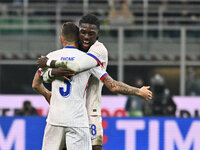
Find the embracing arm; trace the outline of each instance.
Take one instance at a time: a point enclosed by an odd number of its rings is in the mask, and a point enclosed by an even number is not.
[[[41,76],[40,76],[38,72],[36,72],[32,83],[32,88],[38,93],[44,96],[48,103],[50,104],[51,91],[48,90],[43,84],[43,80]]]
[[[75,71],[76,73],[91,69],[92,68],[97,66],[98,65],[98,61],[97,61],[92,57],[86,54],[85,54],[73,61],[59,61],[48,59],[47,57],[43,56],[42,56],[38,59],[37,64],[39,68],[49,67],[53,68],[57,67],[55,68],[61,67],[70,69]],[[100,62],[99,63],[100,65]]]
[[[108,75],[102,80],[103,82],[110,91],[116,93],[127,95],[136,95],[141,97],[145,99],[146,100],[151,99],[152,97],[152,92],[149,90],[147,90],[151,87],[147,86],[143,86],[142,88],[138,88],[130,86],[122,82],[117,81],[113,79]]]

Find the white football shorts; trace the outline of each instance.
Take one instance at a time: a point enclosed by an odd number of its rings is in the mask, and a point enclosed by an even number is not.
[[[92,150],[91,142],[91,138],[89,132],[89,128],[73,127],[68,127],[56,126],[49,124],[47,124],[45,130],[43,141],[42,150],[62,150],[66,143],[67,150]]]
[[[92,145],[98,145],[102,146],[103,144],[103,131],[102,122],[102,118],[99,114],[98,116],[89,116],[89,124],[91,137]]]

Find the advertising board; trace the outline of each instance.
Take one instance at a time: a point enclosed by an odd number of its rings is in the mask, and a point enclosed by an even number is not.
[[[115,117],[109,117],[107,118],[103,118],[104,138],[104,143],[103,150],[200,150],[200,119],[182,118],[157,118],[153,117],[145,118]],[[0,150],[37,150],[41,149],[44,130],[46,122],[45,123],[46,117],[0,117]]]

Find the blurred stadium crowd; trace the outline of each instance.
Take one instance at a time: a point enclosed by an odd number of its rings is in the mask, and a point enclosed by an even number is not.
[[[186,53],[186,60],[191,61],[200,61],[200,56],[197,49],[199,41],[200,33],[199,27],[200,21],[199,16],[200,2],[197,0],[147,0],[108,0],[33,0],[0,0],[0,8],[1,6],[0,16],[1,42],[0,59],[36,59],[40,54],[45,54],[50,50],[56,49],[59,44],[55,38],[59,34],[57,30],[59,25],[66,21],[70,21],[77,22],[82,15],[88,12],[91,12],[98,16],[101,21],[102,26],[102,40],[106,43],[112,43],[107,46],[110,50],[110,54],[109,58],[112,60],[117,60],[118,58],[115,47],[118,34],[118,27],[123,25],[124,46],[124,59],[128,61],[130,60],[147,61],[180,61],[180,49],[181,27],[185,26],[188,40],[188,53]],[[12,42],[12,46],[8,46],[8,42]],[[47,41],[51,41],[46,45]],[[110,29],[111,26],[115,28]]]

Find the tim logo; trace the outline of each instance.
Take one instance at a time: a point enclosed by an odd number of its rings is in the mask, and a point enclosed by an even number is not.
[[[61,57],[61,61],[74,61],[75,57]]]
[[[0,123],[0,150],[12,150],[10,149],[14,148],[14,150],[25,150],[25,121],[20,119],[16,119],[18,120],[13,121],[12,125],[9,127],[11,128],[9,128],[7,133],[4,133],[2,127]]]
[[[148,138],[148,150],[176,150],[176,148],[179,150],[199,150],[200,148],[200,121],[193,121],[190,126],[188,130],[184,132],[188,132],[187,133],[184,137],[183,135],[183,131],[181,131],[177,122],[178,121],[171,120],[167,120],[163,122],[162,126],[158,120],[150,120],[148,123],[143,120],[119,120],[116,122],[116,126],[118,130],[124,130],[125,132],[125,150],[135,150],[139,149],[135,146],[141,146],[137,144],[138,132],[140,129],[140,132],[146,130],[148,131],[146,135]],[[164,144],[161,146],[162,142]],[[162,127],[162,132],[161,130]]]

